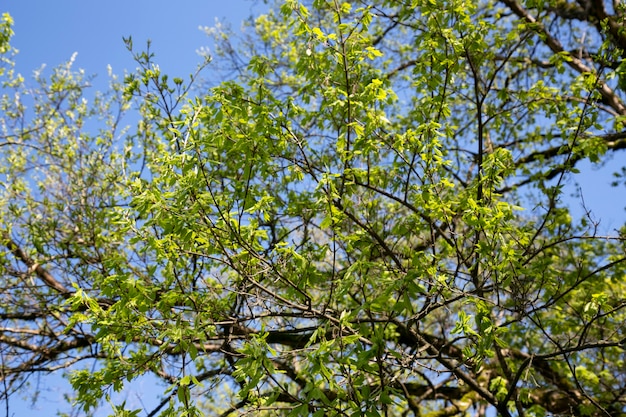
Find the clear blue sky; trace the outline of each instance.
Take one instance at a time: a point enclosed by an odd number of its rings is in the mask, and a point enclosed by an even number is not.
[[[198,26],[212,26],[216,18],[231,22],[236,29],[242,20],[249,16],[255,5],[254,1],[238,0],[217,1],[211,0],[181,0],[176,2],[164,0],[120,0],[98,1],[70,0],[7,0],[2,11],[8,11],[15,20],[15,36],[12,44],[19,49],[18,67],[25,75],[42,64],[52,67],[68,60],[74,52],[78,52],[76,66],[85,69],[88,74],[95,73],[106,76],[106,64],[112,65],[114,72],[121,74],[124,69],[133,70],[135,66],[121,39],[132,34],[136,48],[142,49],[147,39],[151,39],[161,67],[165,72],[187,74],[192,72],[200,60],[196,52],[201,47],[209,44],[209,40]]]
[[[121,38],[132,36],[136,50],[142,50],[149,38],[152,42],[152,51],[156,53],[156,61],[165,73],[186,78],[202,60],[196,51],[212,42],[198,27],[214,25],[216,17],[224,22],[230,22],[235,29],[253,12],[262,9],[263,5],[253,0],[169,0],[110,0],[106,1],[74,0],[8,0],[1,3],[0,12],[9,12],[15,21],[15,35],[11,44],[20,51],[17,57],[17,70],[27,78],[44,63],[48,69],[68,61],[74,52],[78,54],[73,68],[83,68],[87,74],[98,74],[93,83],[94,88],[103,89],[107,86],[107,65],[111,65],[114,73],[122,76],[125,70],[132,71],[137,67]],[[42,417],[55,416],[58,410],[70,412],[71,408],[63,401],[63,394],[68,388],[60,373],[32,381],[31,391],[24,393],[23,398],[11,398],[10,415],[18,417],[35,414]],[[163,386],[155,386],[155,380],[145,379],[136,383],[121,399],[127,399],[127,403],[137,408],[144,406],[150,411],[158,402],[156,395],[164,391]],[[36,389],[40,390],[40,399],[33,410],[28,404]],[[110,410],[106,405],[97,416],[107,415]],[[5,416],[5,403],[0,401],[0,415]]]

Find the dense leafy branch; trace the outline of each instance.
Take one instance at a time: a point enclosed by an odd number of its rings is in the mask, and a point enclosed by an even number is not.
[[[106,399],[118,415],[175,415],[394,416],[528,415],[623,416],[626,412],[625,349],[626,325],[624,230],[600,237],[596,225],[570,217],[562,185],[581,161],[601,162],[608,153],[625,149],[622,6],[599,1],[450,1],[441,2],[289,1],[274,3],[267,13],[252,20],[239,41],[226,29],[214,29],[216,61],[229,79],[209,88],[197,84],[207,60],[186,80],[163,75],[152,52],[135,52],[130,38],[125,41],[140,67],[120,84],[113,76],[109,93],[89,95],[87,78],[69,62],[46,75],[39,73],[30,86],[12,70],[10,17],[4,16],[0,39],[3,54],[2,145],[0,220],[2,229],[0,337],[1,373],[6,400],[34,376],[65,368],[74,389],[74,406],[90,414]],[[140,377],[167,385],[151,409],[130,410],[113,395]],[[122,129],[123,115],[134,110],[140,119],[133,128]]]

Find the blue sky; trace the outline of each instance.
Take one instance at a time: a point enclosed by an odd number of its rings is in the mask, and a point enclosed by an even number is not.
[[[231,22],[235,28],[250,14],[255,5],[254,1],[244,0],[215,1],[211,0],[183,0],[176,2],[161,0],[111,0],[107,2],[75,0],[50,1],[46,0],[7,0],[2,11],[8,11],[15,20],[15,36],[12,44],[19,49],[18,68],[25,75],[42,64],[52,67],[67,61],[74,52],[78,52],[76,66],[85,69],[88,74],[97,73],[105,77],[107,64],[112,65],[114,72],[120,74],[126,69],[132,71],[135,67],[132,58],[123,44],[122,37],[132,36],[136,47],[141,50],[147,39],[151,39],[159,63],[164,71],[176,75],[191,73],[200,59],[196,52],[200,48],[209,44],[209,40],[199,27],[213,25],[216,18]]]
[[[72,0],[8,0],[2,2],[1,12],[9,12],[15,21],[12,45],[20,51],[16,59],[16,69],[27,78],[44,64],[50,69],[69,60],[73,53],[77,53],[74,69],[83,68],[87,74],[97,74],[93,84],[95,89],[105,89],[108,82],[106,66],[111,65],[114,73],[122,76],[125,70],[133,71],[136,67],[131,55],[125,48],[122,38],[132,36],[135,48],[141,51],[149,38],[152,42],[152,50],[156,55],[156,59],[164,73],[185,78],[194,71],[202,59],[197,53],[199,49],[210,45],[210,40],[198,27],[214,25],[216,18],[238,28],[243,20],[264,6],[253,0],[181,0],[176,2],[163,0],[118,0],[98,1]],[[57,410],[71,412],[71,408],[63,401],[63,395],[68,388],[60,373],[39,379],[33,379],[31,388],[20,398],[11,398],[9,416],[20,416],[34,414],[44,417],[56,415]],[[151,379],[143,379],[133,384],[132,388],[122,396],[130,406],[151,410],[158,402],[156,395],[163,392],[164,388]],[[39,400],[33,409],[28,405],[36,390],[40,391]],[[96,416],[106,416],[110,410],[106,405]],[[0,404],[0,414],[5,415],[5,405],[3,400]]]

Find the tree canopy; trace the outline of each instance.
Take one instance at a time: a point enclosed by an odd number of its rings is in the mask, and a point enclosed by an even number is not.
[[[600,235],[598,221],[590,214],[575,219],[564,186],[584,160],[598,165],[626,146],[626,36],[623,3],[598,0],[353,0],[286,0],[270,5],[269,12],[250,21],[245,35],[214,28],[215,55],[202,66],[226,75],[219,85],[207,85],[199,71],[186,80],[163,75],[154,56],[125,40],[140,69],[121,80],[111,75],[110,90],[93,95],[87,88],[89,78],[70,63],[27,81],[13,70],[11,17],[4,14],[0,34],[3,86],[0,149],[0,275],[0,386],[9,416],[11,396],[20,394],[36,376],[64,368],[73,388],[70,400],[85,415],[108,402],[112,415],[425,416],[626,416],[626,227]],[[157,408],[133,410],[113,398],[132,381],[148,377],[164,382]],[[139,122],[125,127],[122,115],[133,114]],[[623,192],[623,173],[616,173],[616,192]]]

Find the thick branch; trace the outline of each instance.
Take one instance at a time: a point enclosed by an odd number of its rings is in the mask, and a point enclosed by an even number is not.
[[[3,232],[2,236],[6,246],[16,258],[23,262],[30,270],[34,271],[39,278],[49,287],[62,294],[67,297],[71,294],[71,291],[64,286],[51,275],[46,269],[29,257],[27,253],[5,232]]]
[[[559,40],[552,36],[544,26],[515,0],[502,0],[502,3],[506,5],[509,9],[519,17],[523,19],[527,22],[533,24],[535,31],[541,35],[543,41],[555,54],[559,54],[565,52],[563,47]],[[597,88],[603,98],[605,103],[613,108],[619,115],[626,115],[626,108],[612,89],[605,83],[599,82]],[[568,65],[579,73],[595,73],[594,69],[587,66],[579,59],[574,56],[569,55],[567,62]]]

